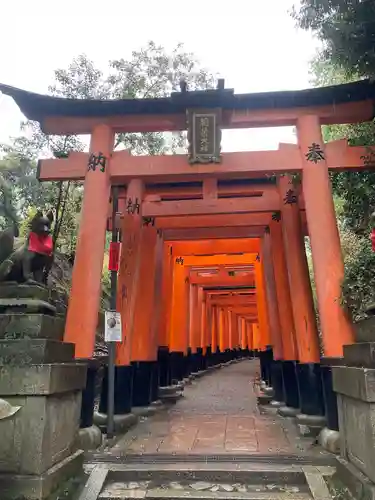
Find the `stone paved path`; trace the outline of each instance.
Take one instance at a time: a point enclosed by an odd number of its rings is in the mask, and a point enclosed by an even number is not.
[[[185,387],[184,396],[178,403],[169,410],[144,420],[122,438],[113,448],[114,452],[142,454],[235,454],[310,454],[315,455],[326,454],[320,447],[313,444],[311,439],[300,438],[293,422],[274,414],[274,410],[258,410],[254,386],[255,375],[259,372],[258,362],[254,360],[245,360],[224,368],[195,381],[189,386]]]

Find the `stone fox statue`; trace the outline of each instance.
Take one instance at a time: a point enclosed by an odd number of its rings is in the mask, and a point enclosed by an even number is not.
[[[37,212],[30,224],[30,231],[25,241],[20,244],[16,242],[18,231],[17,227],[6,229],[0,233],[0,282],[9,281],[15,281],[19,283],[28,282],[33,282],[46,283],[47,278],[53,261],[53,243],[51,233],[51,228],[53,220],[53,215],[51,211],[45,217],[42,212]]]

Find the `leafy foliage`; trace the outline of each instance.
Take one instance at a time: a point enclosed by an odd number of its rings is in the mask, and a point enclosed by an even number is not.
[[[3,228],[9,225],[17,225],[17,214],[16,210],[14,206],[13,193],[11,186],[7,181],[0,169],[0,228]]]
[[[364,317],[366,308],[375,302],[375,254],[372,250],[368,239],[363,238],[359,238],[355,247],[351,253],[346,255],[345,262],[345,276],[342,288],[343,293],[342,300],[352,314],[352,318],[356,321]]]
[[[294,8],[292,14],[300,27],[304,29],[311,29],[323,42],[325,59],[330,61],[336,66],[340,67],[349,75],[355,74],[360,77],[368,77],[373,78],[375,74],[375,2],[368,0],[301,0],[299,6]]]
[[[342,199],[343,204],[341,216],[345,221],[347,227],[353,230],[356,234],[363,235],[368,233],[370,217],[375,208],[375,171],[370,169],[359,172],[339,172],[331,175],[332,187],[334,194]],[[375,125],[373,121],[368,123],[341,125],[332,125],[323,127],[323,134],[325,141],[347,139],[350,145],[372,147],[375,143]],[[345,71],[328,60],[324,59],[324,54],[319,54],[313,61],[311,65],[312,83],[316,86],[320,86],[344,83],[348,81]]]
[[[342,286],[342,304],[346,306],[352,315],[353,320],[359,320],[365,313],[366,307],[374,301],[375,255],[372,251],[369,236],[371,225],[371,216],[375,209],[375,170],[370,169],[359,172],[340,172],[331,174],[332,189],[335,196],[335,204],[344,262],[345,274]],[[327,59],[327,51],[316,56],[311,66],[313,85],[320,86],[344,83],[351,79],[358,79],[358,68],[348,71],[331,59]],[[323,127],[323,136],[326,141],[345,139],[352,145],[373,146],[375,142],[375,127],[374,122],[369,123],[327,126]],[[372,156],[369,149],[369,156]]]
[[[186,52],[180,44],[170,52],[150,41],[145,47],[133,52],[130,60],[121,59],[109,61],[107,75],[95,67],[94,63],[84,55],[77,56],[66,69],[56,69],[54,82],[48,89],[53,96],[79,99],[144,98],[163,97],[178,89],[181,80],[185,79],[191,89],[213,88],[214,84],[214,77],[199,65],[193,54]],[[74,252],[76,241],[83,190],[80,182],[40,183],[36,180],[37,158],[52,155],[59,157],[67,156],[70,151],[82,151],[85,146],[82,138],[74,136],[47,136],[41,130],[38,123],[28,121],[21,124],[23,135],[13,138],[10,145],[4,145],[0,148],[6,154],[0,162],[0,172],[7,183],[13,185],[12,192],[19,216],[24,219],[33,207],[46,211],[52,208],[55,213],[54,239],[59,250],[68,253]],[[127,134],[116,136],[116,147],[127,148],[134,154],[166,154],[184,146],[185,140],[182,134],[148,133]]]
[[[66,157],[72,151],[82,151],[85,147],[84,138],[72,136],[47,136],[42,132],[38,123],[27,121],[22,124],[22,136],[11,139],[10,144],[0,146],[4,156],[0,159],[0,224],[6,225],[14,218],[19,218],[21,222],[21,234],[25,234],[28,219],[37,209],[45,211],[53,209],[55,216],[53,235],[58,258],[52,271],[54,287],[58,290],[65,304],[70,290],[70,273],[66,266],[67,260],[63,258],[64,254],[74,255],[77,237],[83,191],[82,184],[78,182],[41,183],[36,180],[37,158],[49,156]],[[55,70],[53,83],[49,88],[50,95],[78,99],[120,99],[164,97],[177,90],[182,79],[187,82],[189,89],[200,89],[213,88],[215,81],[214,76],[202,67],[192,53],[186,52],[180,43],[170,52],[153,42],[149,42],[145,47],[133,52],[129,60],[121,59],[109,61],[106,74],[96,67],[94,63],[84,55],[77,56],[67,68]],[[185,136],[181,133],[128,133],[116,135],[115,147],[129,149],[132,154],[146,154],[157,155],[171,153],[186,146]],[[102,308],[108,303],[109,275],[107,271],[103,271],[103,280]],[[8,209],[6,220],[1,218]],[[13,213],[9,212],[10,207],[14,207]],[[11,206],[7,200],[12,200]]]

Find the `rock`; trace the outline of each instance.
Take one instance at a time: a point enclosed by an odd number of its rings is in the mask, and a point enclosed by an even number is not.
[[[298,493],[300,491],[298,487],[288,487],[284,490],[290,493]]]
[[[169,485],[172,489],[179,490],[183,490],[184,488],[180,483],[176,482],[170,482]]]
[[[124,485],[124,489],[129,490],[133,489],[137,489],[140,488],[140,484],[136,482],[128,482],[130,483],[125,483]]]
[[[222,484],[220,485],[220,489],[222,489],[224,491],[228,492],[232,492],[234,489],[235,488],[231,485],[227,484]]]
[[[190,487],[195,490],[198,491],[208,490],[208,489],[212,488],[213,484],[212,483],[204,482],[197,482],[192,484],[191,483]]]
[[[240,486],[236,486],[237,491],[243,493],[247,493],[247,489],[245,485],[238,485]]]
[[[266,487],[267,489],[272,490],[276,488],[277,486],[273,484],[267,484]]]
[[[211,489],[210,487],[210,491],[215,492],[219,491],[220,489],[220,487],[218,485],[214,485]]]

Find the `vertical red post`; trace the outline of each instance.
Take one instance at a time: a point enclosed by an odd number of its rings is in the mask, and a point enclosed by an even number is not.
[[[263,262],[262,270],[263,269],[265,288],[265,293],[269,320],[271,341],[272,341],[273,355],[275,360],[283,360],[283,353],[282,334],[276,288],[275,275],[272,254],[270,233],[266,232],[262,240],[261,247],[261,258]]]
[[[324,353],[325,357],[343,357],[343,345],[354,343],[354,334],[352,325],[345,311],[340,305],[341,285],[344,274],[344,268],[328,169],[325,154],[325,147],[322,136],[319,117],[314,115],[306,115],[299,118],[297,124],[297,131],[303,169],[302,187],[304,196],[309,235],[311,244],[314,272],[321,324]]]
[[[309,275],[306,271],[306,267],[305,263],[306,257],[302,243],[303,237],[298,202],[298,193],[292,182],[290,177],[285,176],[279,178],[278,185],[281,206],[283,238],[287,265],[290,290],[293,290],[292,299],[292,307],[297,343],[299,363],[320,363],[320,358],[318,336],[314,307]],[[292,199],[293,195],[297,198]]]
[[[90,155],[103,155],[106,160],[106,166],[99,165],[94,169],[87,169],[84,185],[84,193],[75,259],[72,278],[72,285],[66,323],[64,341],[75,343],[75,357],[80,358],[91,358],[95,347],[95,337],[98,324],[98,314],[100,301],[107,218],[110,193],[110,157],[113,149],[114,133],[112,129],[106,125],[98,125],[92,131],[90,147]]]
[[[133,206],[137,203],[140,205],[139,210],[135,209],[133,214],[131,209],[124,214],[122,225],[122,245],[117,293],[117,310],[121,313],[122,325],[122,343],[117,344],[116,357],[116,365],[121,366],[126,366],[130,365],[136,302],[137,290],[139,282],[141,234],[142,224],[142,203],[144,186],[142,181],[138,179],[134,179],[130,181],[127,190],[127,202]]]

